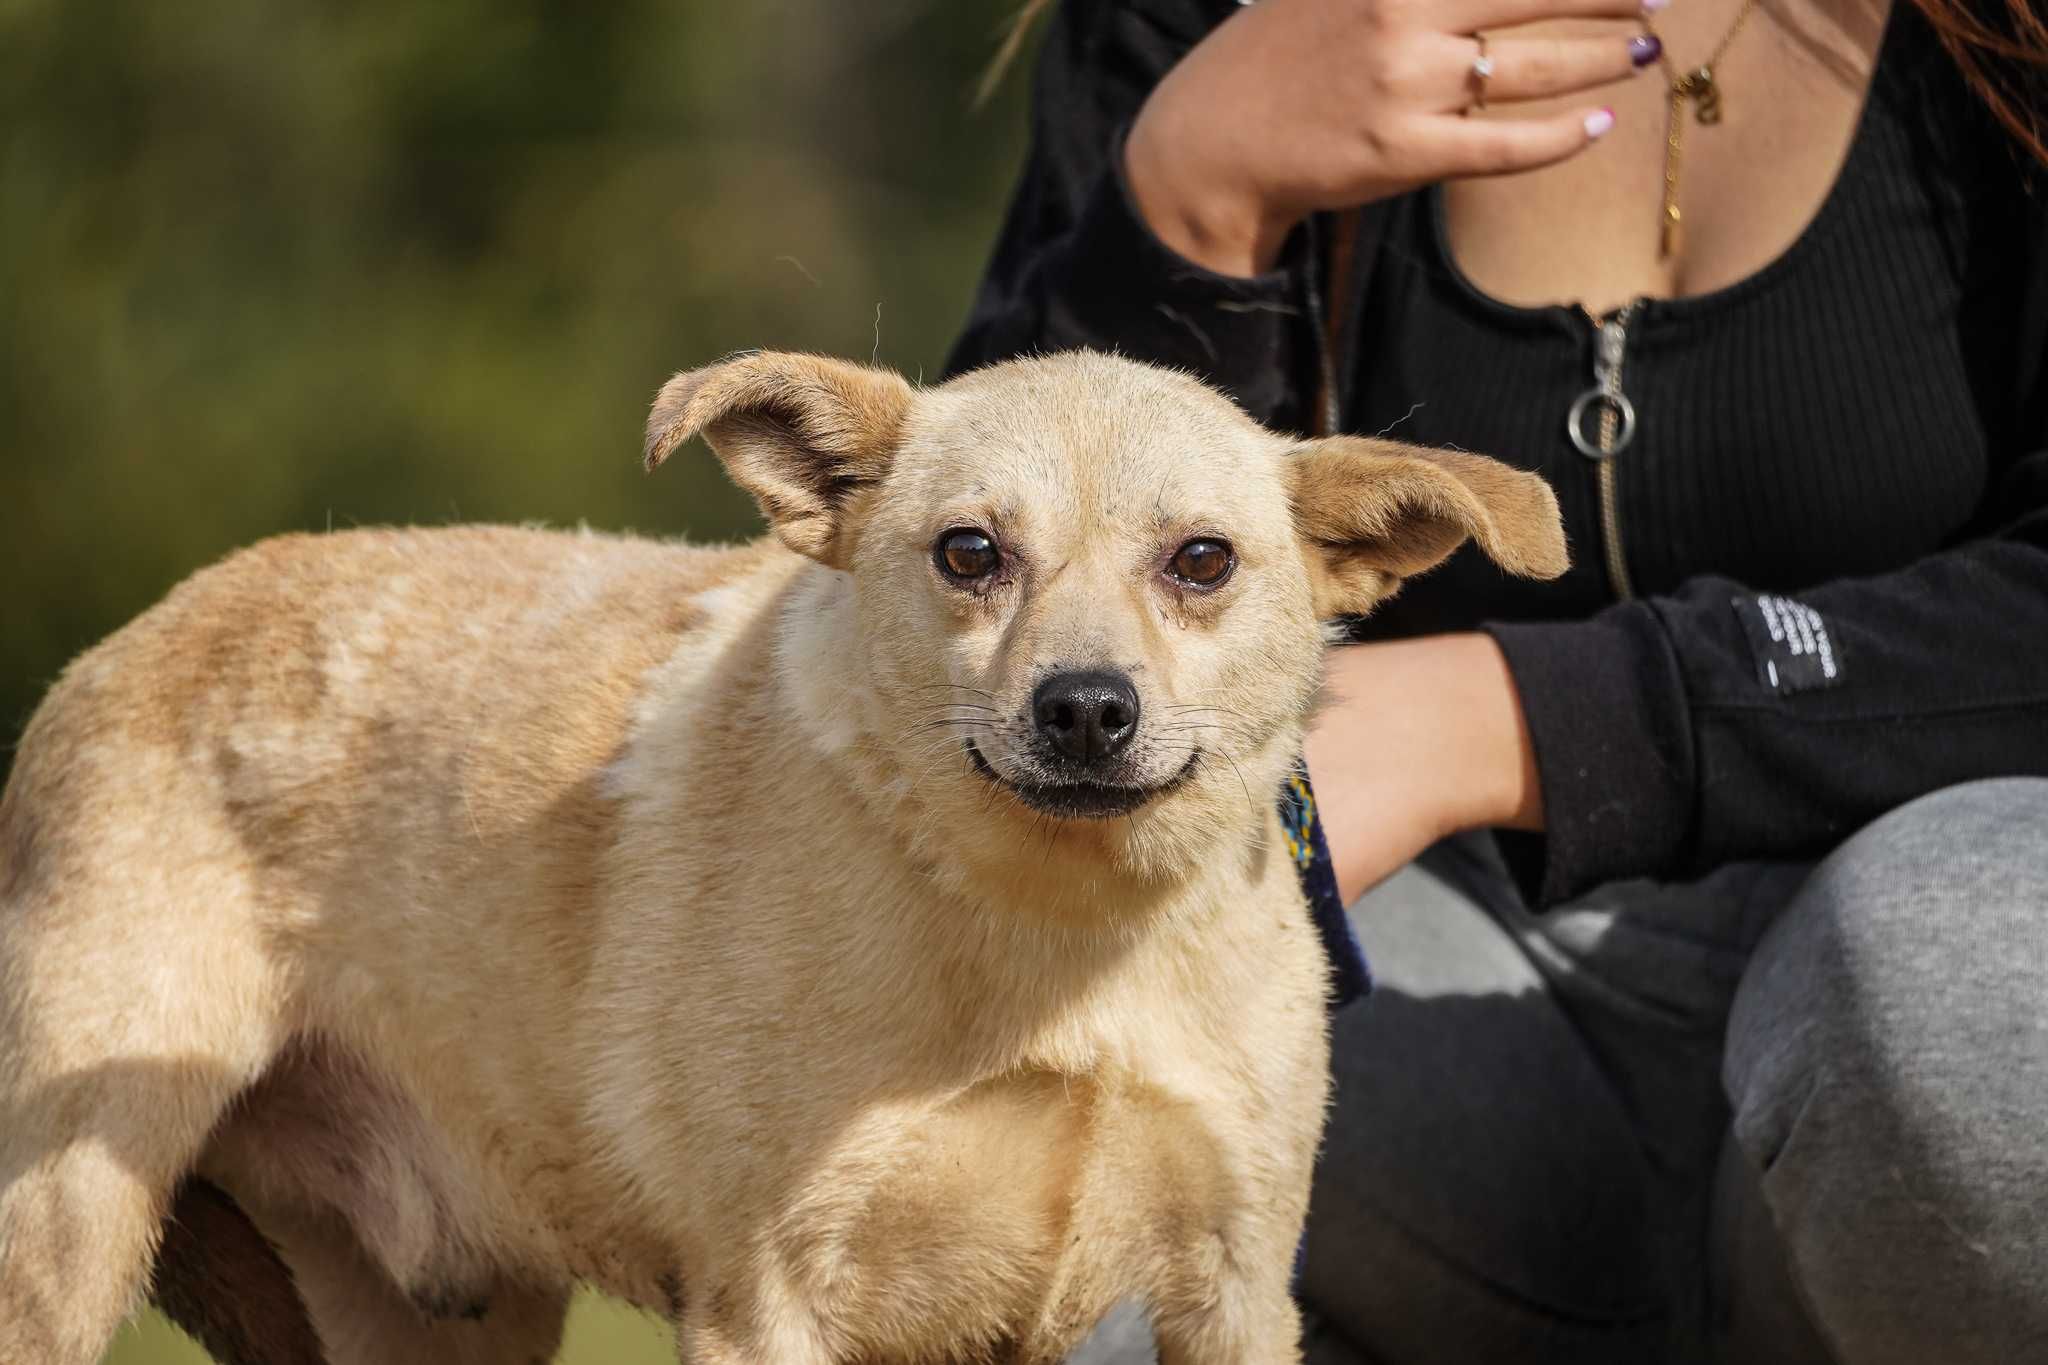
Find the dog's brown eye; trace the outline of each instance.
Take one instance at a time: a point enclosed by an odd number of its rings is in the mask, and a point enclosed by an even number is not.
[[[942,571],[957,580],[976,580],[986,577],[997,568],[1000,558],[996,544],[991,537],[980,531],[964,527],[946,531],[939,539],[935,548],[935,559]]]
[[[1182,545],[1171,561],[1171,570],[1175,577],[1190,585],[1201,588],[1213,588],[1220,585],[1230,574],[1235,564],[1234,552],[1228,543],[1217,539],[1199,538]]]

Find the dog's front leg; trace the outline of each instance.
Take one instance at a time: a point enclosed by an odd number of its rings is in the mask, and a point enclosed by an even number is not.
[[[1300,1316],[1289,1290],[1285,1265],[1279,1274],[1244,1275],[1228,1267],[1213,1284],[1213,1294],[1162,1305],[1153,1315],[1160,1365],[1300,1365]]]
[[[678,1334],[678,1358],[682,1365],[834,1365],[835,1357],[814,1333],[782,1323],[771,1330],[746,1330],[686,1316]]]
[[[745,1287],[724,1282],[687,1302],[678,1327],[678,1358],[682,1365],[835,1365],[836,1358],[807,1308],[793,1295],[770,1286]]]

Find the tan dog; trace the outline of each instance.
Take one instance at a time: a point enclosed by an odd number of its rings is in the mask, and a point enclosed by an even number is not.
[[[1554,576],[1565,562],[1555,503],[1540,480],[1479,458],[1348,439],[1302,445],[1264,431],[1191,379],[1088,353],[1010,363],[919,391],[894,375],[813,357],[761,353],[680,376],[661,392],[649,434],[650,467],[700,431],[766,512],[777,538],[732,550],[512,529],[365,532],[273,540],[202,573],[67,671],[30,725],[0,809],[0,1362],[89,1365],[139,1299],[172,1191],[193,1172],[228,1190],[288,1262],[334,1361],[541,1361],[553,1351],[568,1290],[584,1280],[674,1320],[688,1362],[1055,1361],[1119,1298],[1147,1304],[1168,1362],[1284,1362],[1299,1358],[1288,1280],[1325,1098],[1324,969],[1273,811],[1320,680],[1324,618],[1362,610],[1472,536],[1509,571]]]

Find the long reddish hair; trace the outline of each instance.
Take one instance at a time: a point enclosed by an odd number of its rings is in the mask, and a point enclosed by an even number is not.
[[[2048,23],[2028,0],[1911,0],[1933,26],[1939,40],[1970,87],[2029,154],[2048,166]],[[997,54],[983,74],[976,97],[978,103],[988,98],[1020,51],[1033,21],[1049,8],[1052,0],[1021,0],[1005,30]]]
[[[2035,160],[2048,165],[2048,100],[2044,100],[2044,89],[2048,89],[2048,24],[2027,0],[1914,0],[1970,87]]]

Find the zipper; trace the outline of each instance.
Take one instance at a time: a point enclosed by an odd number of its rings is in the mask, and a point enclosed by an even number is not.
[[[1593,385],[1578,396],[1567,413],[1567,433],[1576,449],[1595,464],[1604,560],[1612,591],[1620,601],[1635,597],[1628,569],[1619,515],[1616,459],[1634,439],[1637,413],[1622,387],[1628,328],[1640,305],[1639,299],[1625,305],[1602,319],[1581,308],[1595,330]],[[1597,407],[1593,434],[1586,431],[1587,419]]]

